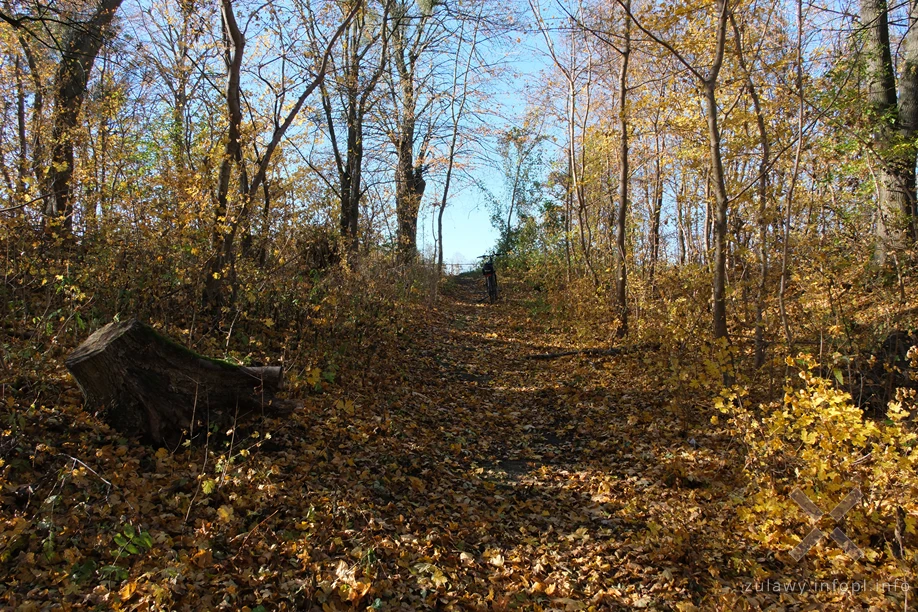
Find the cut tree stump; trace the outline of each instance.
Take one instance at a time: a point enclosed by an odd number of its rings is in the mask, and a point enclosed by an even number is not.
[[[86,409],[100,410],[104,421],[123,434],[145,438],[154,442],[177,444],[183,435],[193,436],[198,427],[216,424],[222,426],[254,411],[270,414],[289,411],[290,404],[273,396],[282,387],[283,367],[243,367],[199,355],[163,336],[139,321],[132,319],[124,322],[113,322],[96,331],[68,356],[64,363],[84,393]]]

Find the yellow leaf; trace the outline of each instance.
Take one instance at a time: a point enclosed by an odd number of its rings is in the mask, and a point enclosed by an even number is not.
[[[222,505],[217,511],[219,519],[223,522],[227,523],[231,521],[233,517],[234,511],[233,507],[228,505]]]
[[[365,596],[370,590],[372,586],[370,582],[356,581],[354,584],[350,585],[346,595],[346,598],[353,603],[357,602]]]
[[[345,412],[347,415],[352,416],[355,414],[355,409],[353,400],[339,400],[335,403],[335,407]]]
[[[573,611],[582,610],[586,608],[586,604],[575,600],[571,598],[557,598],[552,600],[554,604],[559,604],[564,605],[564,610],[569,611]]]
[[[119,594],[124,602],[127,600],[136,592],[137,588],[137,583],[133,581],[129,581],[120,589]]]
[[[431,578],[432,582],[436,587],[440,587],[445,586],[448,582],[448,580],[441,570],[436,569]]]

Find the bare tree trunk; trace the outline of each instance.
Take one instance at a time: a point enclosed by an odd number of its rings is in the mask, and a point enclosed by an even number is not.
[[[687,250],[688,244],[685,214],[683,210],[684,204],[684,187],[685,185],[684,178],[681,178],[676,196],[677,230],[679,257],[679,262],[683,267],[687,261]]]
[[[173,90],[174,98],[172,136],[173,154],[174,163],[177,171],[182,172],[187,168],[190,160],[190,144],[187,137],[188,129],[186,113],[188,109],[188,90],[192,61],[189,56],[189,49],[193,44],[198,34],[192,23],[194,7],[191,2],[179,2],[182,17],[181,32],[176,43],[175,53],[176,83]]]
[[[569,284],[571,279],[572,269],[572,247],[571,242],[573,207],[576,200],[578,216],[581,222],[581,241],[584,242],[582,222],[582,214],[583,206],[579,189],[574,143],[575,91],[575,84],[577,79],[576,68],[573,64],[573,40],[572,38],[571,66],[566,66],[561,60],[555,50],[554,43],[542,18],[539,0],[529,0],[529,4],[535,16],[553,62],[565,78],[568,84],[567,118],[568,128],[568,160],[569,180],[567,197],[565,203],[565,231],[566,279]],[[586,245],[582,243],[585,259],[593,278],[594,284],[598,284],[598,278],[590,263]]]
[[[205,281],[205,301],[208,306],[217,307],[222,305],[222,287],[232,253],[232,234],[223,228],[229,223],[229,193],[233,166],[239,166],[242,171],[241,127],[242,119],[240,83],[242,61],[245,44],[244,36],[238,26],[233,9],[233,0],[221,0],[221,10],[226,48],[226,60],[228,75],[225,93],[228,117],[228,133],[218,175],[216,216],[213,228],[212,243],[214,252],[209,272]],[[240,190],[241,195],[248,192],[248,185],[243,185]]]
[[[30,173],[33,178],[37,180],[41,177],[41,167],[44,155],[44,144],[42,138],[42,122],[44,110],[44,88],[35,58],[28,41],[21,33],[18,38],[26,60],[34,89],[31,113],[31,128],[32,132],[31,143],[31,166]]]
[[[362,168],[364,156],[363,137],[363,128],[364,114],[362,108],[359,112],[351,114],[352,125],[348,126],[347,153],[347,173],[341,183],[342,197],[342,210],[341,229],[346,241],[348,250],[356,252],[358,248],[360,201],[363,194]]]
[[[897,102],[896,81],[891,54],[887,4],[885,0],[861,0],[861,17],[864,34],[864,53],[867,72],[869,113],[874,124],[873,145],[880,158],[877,171],[878,212],[876,262],[879,266],[885,265],[889,252],[906,247],[918,238],[916,223],[916,187],[915,166],[918,153],[914,141],[918,123],[918,26],[918,4],[909,1],[908,30],[901,43],[904,58],[899,85],[900,96]]]
[[[714,64],[703,84],[703,89],[708,125],[708,136],[710,151],[712,176],[716,206],[714,218],[715,241],[714,250],[713,311],[713,329],[715,338],[729,340],[727,320],[725,291],[726,286],[727,215],[729,202],[722,159],[721,143],[716,96],[717,81],[723,60],[726,36],[726,27],[729,14],[728,0],[719,0],[718,5],[719,14],[717,39]]]
[[[711,168],[706,168],[704,174],[704,249],[702,253],[702,261],[706,266],[710,266],[711,261],[711,247],[712,231],[714,227],[714,214],[711,208]]]
[[[16,80],[16,102],[18,147],[16,195],[22,202],[26,201],[26,180],[29,175],[28,152],[28,144],[26,128],[26,117],[25,90],[23,79],[21,57],[17,54],[14,65]]]
[[[713,329],[715,338],[728,338],[725,295],[726,275],[727,208],[728,201],[721,155],[720,134],[717,116],[717,107],[714,82],[705,83],[704,93],[708,118],[708,136],[712,161],[712,177],[714,185],[715,205],[713,224],[714,234],[714,243],[713,266],[714,270],[713,293]]]
[[[600,284],[592,262],[590,245],[591,241],[587,235],[589,221],[586,212],[586,201],[580,174],[580,168],[585,165],[584,152],[581,153],[581,158],[578,163],[576,148],[577,141],[576,136],[576,90],[574,78],[570,76],[568,83],[569,90],[568,99],[568,149],[571,183],[570,187],[577,205],[578,225],[578,230],[585,263],[595,286]],[[574,75],[574,67],[572,66],[567,74]],[[573,61],[573,47],[572,49],[572,63]]]
[[[654,165],[654,182],[650,215],[651,226],[650,231],[650,247],[649,280],[651,288],[653,288],[660,251],[660,229],[663,200],[662,152],[665,145],[665,136],[661,146],[661,135],[659,131],[659,115],[654,121],[655,156]]]
[[[106,32],[123,0],[101,0],[94,8],[91,16],[86,22],[69,24],[64,37],[60,63],[54,78],[54,105],[52,129],[51,160],[45,174],[46,192],[51,195],[46,201],[44,212],[46,224],[60,225],[64,235],[72,233],[73,213],[74,132],[78,125],[79,114],[81,110],[93,64],[103,44]]]
[[[630,0],[623,0],[625,12],[624,41],[620,50],[621,60],[619,79],[619,113],[620,135],[619,149],[620,159],[619,190],[619,202],[616,223],[616,259],[617,263],[616,286],[616,297],[621,325],[618,330],[618,337],[624,337],[628,332],[627,279],[626,227],[629,204],[629,182],[630,178],[629,159],[629,121],[627,101],[627,79],[631,48]]]
[[[916,198],[916,176],[915,172],[918,149],[915,145],[915,139],[918,132],[918,2],[912,1],[909,6],[908,19],[908,29],[901,43],[903,52],[902,73],[899,84],[900,91],[898,125],[900,137],[912,146],[907,149],[908,158],[903,160],[905,173],[904,181],[907,188],[904,192],[905,198],[899,204],[903,214],[904,232],[908,246],[913,246],[918,240],[918,198]]]
[[[565,279],[568,284],[571,282],[572,267],[572,251],[570,242],[572,207],[572,193],[568,189],[565,200],[564,225],[564,239],[566,266],[565,269]]]
[[[397,89],[401,114],[394,141],[397,160],[395,176],[396,189],[395,196],[397,224],[397,248],[400,259],[404,262],[415,260],[417,253],[417,224],[419,208],[426,189],[426,159],[429,134],[424,136],[416,154],[415,149],[417,134],[417,110],[416,71],[426,25],[430,15],[425,13],[413,24],[414,30],[412,38],[408,39],[410,19],[407,14],[399,15],[393,29],[393,57],[398,78]]]
[[[234,266],[234,242],[239,231],[247,222],[249,208],[257,192],[265,183],[268,169],[274,153],[309,96],[323,81],[331,53],[337,40],[345,31],[360,8],[359,3],[352,7],[329,41],[313,79],[308,83],[280,122],[276,123],[271,137],[255,168],[255,172],[250,184],[241,146],[241,69],[245,40],[234,15],[233,0],[220,0],[226,44],[227,81],[226,98],[229,129],[218,178],[217,205],[212,240],[214,253],[205,280],[204,303],[211,308],[219,308],[223,303],[224,276],[229,273],[231,277],[231,286],[235,293]],[[239,168],[239,188],[240,200],[237,213],[231,218],[229,212],[229,193],[234,165]]]
[[[754,352],[755,368],[761,368],[765,361],[764,314],[767,291],[768,265],[768,221],[767,212],[770,159],[770,147],[764,115],[757,89],[752,79],[751,72],[745,61],[741,35],[734,16],[731,13],[730,18],[738,60],[746,81],[746,86],[753,103],[762,156],[758,167],[757,194],[758,204],[759,258],[760,274],[756,297],[755,328],[755,347]]]
[[[385,4],[380,26],[370,30],[366,13],[362,12],[352,20],[343,39],[341,53],[343,64],[340,69],[340,75],[334,84],[344,102],[344,112],[346,119],[345,154],[340,151],[331,89],[324,81],[320,87],[330,143],[332,148],[337,174],[336,192],[340,203],[340,231],[347,251],[355,253],[358,249],[360,202],[364,194],[362,172],[364,156],[363,131],[365,115],[375,102],[374,97],[377,85],[386,67],[389,36],[389,5]],[[362,62],[372,46],[381,43],[378,63],[367,74],[363,67]],[[331,71],[337,75],[334,59],[330,57]]]
[[[417,224],[420,204],[426,189],[426,183],[423,165],[415,165],[413,157],[412,136],[414,130],[406,127],[402,137],[403,139],[398,148],[399,156],[396,174],[397,235],[399,255],[404,263],[414,260],[417,255]]]
[[[790,330],[786,308],[785,297],[788,279],[789,245],[789,239],[793,208],[794,193],[799,173],[804,134],[804,106],[802,53],[803,39],[803,9],[802,0],[797,1],[797,18],[798,32],[796,50],[796,82],[798,97],[798,131],[794,162],[786,202],[786,216],[784,220],[781,271],[778,297],[781,319],[789,352],[793,351],[793,340]]]

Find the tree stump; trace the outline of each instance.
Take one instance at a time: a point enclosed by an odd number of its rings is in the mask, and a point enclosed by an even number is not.
[[[113,322],[96,331],[68,356],[64,363],[84,393],[86,409],[100,410],[104,421],[122,434],[142,437],[155,442],[177,443],[183,435],[191,435],[200,426],[218,423],[221,427],[250,412],[275,413],[290,410],[287,403],[273,396],[282,386],[282,367],[243,367],[199,355],[161,335],[142,322],[132,319],[124,322]]]

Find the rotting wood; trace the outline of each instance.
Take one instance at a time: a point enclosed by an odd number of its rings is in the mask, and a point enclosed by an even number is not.
[[[175,444],[184,436],[192,436],[199,427],[217,424],[224,425],[253,412],[268,414],[289,411],[290,404],[273,396],[283,386],[283,370],[280,366],[246,367],[202,356],[172,341],[141,322],[132,320],[110,323],[92,334],[64,362],[84,393],[86,409],[99,411],[104,421],[122,434],[142,437],[151,441]]]

